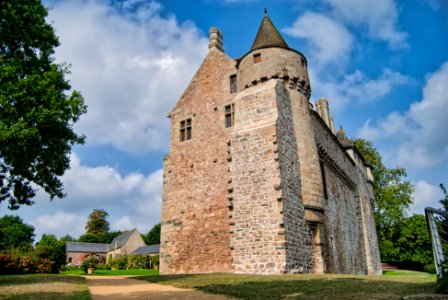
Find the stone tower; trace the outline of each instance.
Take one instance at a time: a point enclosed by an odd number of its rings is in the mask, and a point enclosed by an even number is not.
[[[360,273],[377,274],[381,272],[378,248],[371,203],[373,199],[370,168],[353,145],[342,132],[335,133],[327,99],[318,100],[316,113],[309,101],[311,90],[307,70],[307,61],[303,54],[289,47],[266,13],[249,52],[235,61],[224,53],[222,32],[215,28],[210,29],[209,53],[178,102],[170,113],[171,123],[170,154],[164,157],[164,173],[160,270],[162,274],[222,272],[270,274],[281,273]]]

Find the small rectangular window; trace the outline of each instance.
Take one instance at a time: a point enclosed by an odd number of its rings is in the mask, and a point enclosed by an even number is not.
[[[261,55],[259,52],[258,54],[254,54],[253,56],[254,60],[254,64],[255,63],[261,62]]]
[[[192,121],[191,119],[187,119],[180,122],[180,141],[183,142],[192,138]]]
[[[237,79],[236,75],[231,75],[230,78],[230,92],[233,93],[237,91]]]
[[[230,104],[230,105],[225,106],[225,127],[228,128],[233,126],[234,124],[234,104]]]

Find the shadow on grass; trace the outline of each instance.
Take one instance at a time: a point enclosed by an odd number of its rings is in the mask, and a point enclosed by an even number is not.
[[[85,283],[85,279],[81,277],[75,276],[70,276],[55,274],[28,274],[24,275],[0,275],[0,286],[11,285],[23,285],[41,283],[41,284],[50,283],[72,283],[76,284]]]
[[[61,293],[53,292],[37,292],[19,293],[21,294],[2,296],[0,293],[0,299],[16,300],[34,300],[38,299],[53,300],[62,300],[60,299],[69,300],[91,300],[91,296],[88,292],[84,292],[78,291],[80,292],[72,292],[68,293],[60,292]]]
[[[432,280],[418,280],[398,278],[371,277],[341,276],[333,278],[329,276],[303,276],[268,276],[222,275],[215,277],[211,275],[167,275],[165,276],[148,276],[136,278],[146,280],[150,282],[173,285],[177,287],[194,288],[208,293],[221,294],[241,299],[360,299],[402,299],[403,296],[421,294],[434,294],[435,284]]]

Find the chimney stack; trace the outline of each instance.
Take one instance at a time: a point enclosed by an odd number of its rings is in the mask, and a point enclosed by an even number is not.
[[[223,36],[221,32],[218,28],[214,27],[213,27],[209,29],[209,49],[211,49],[215,47],[219,50],[223,52],[224,52],[223,45]]]

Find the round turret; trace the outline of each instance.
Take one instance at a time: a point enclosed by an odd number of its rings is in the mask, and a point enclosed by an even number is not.
[[[309,99],[310,93],[310,87],[307,69],[307,63],[305,57],[295,50],[284,48],[274,46],[255,50],[248,53],[239,61],[239,89],[242,90],[258,83],[263,82],[269,79],[283,79],[287,83],[289,88],[297,89]]]

